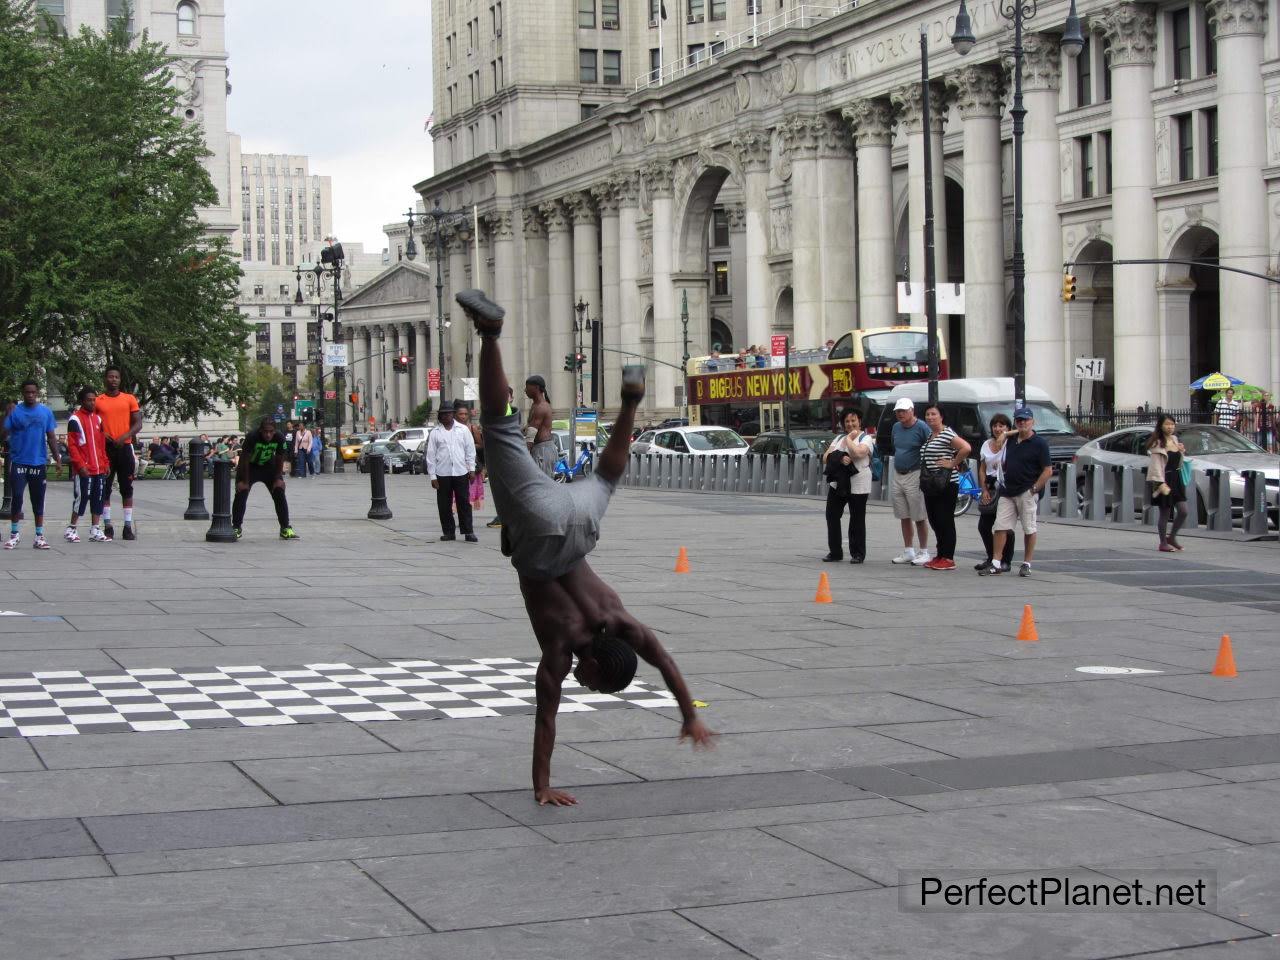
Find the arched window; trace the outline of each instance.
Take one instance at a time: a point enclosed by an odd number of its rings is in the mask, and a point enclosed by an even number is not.
[[[194,3],[182,2],[177,6],[178,35],[183,36],[195,36],[197,32],[197,11]]]

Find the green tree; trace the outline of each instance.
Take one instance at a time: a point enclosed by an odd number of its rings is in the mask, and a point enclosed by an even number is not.
[[[409,415],[408,424],[411,426],[425,426],[430,416],[433,406],[432,401],[427,399],[413,409]]]
[[[39,372],[69,398],[82,383],[98,384],[105,364],[121,367],[125,389],[137,394],[151,419],[190,419],[234,402],[249,327],[235,308],[240,271],[224,237],[209,237],[198,213],[220,201],[203,161],[209,156],[199,127],[183,119],[171,69],[174,59],[145,35],[131,38],[121,17],[102,35],[85,29],[70,38],[37,28],[29,0],[0,0],[0,213],[0,369],[6,382]]]
[[[238,385],[236,401],[241,412],[241,424],[242,428],[258,422],[261,417],[273,415],[279,405],[284,405],[287,412],[292,411],[293,385],[284,374],[269,364],[258,361],[244,362],[237,376]]]

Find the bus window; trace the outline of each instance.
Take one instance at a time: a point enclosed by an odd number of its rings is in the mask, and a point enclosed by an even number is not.
[[[886,331],[863,335],[863,349],[867,364],[928,364],[928,338],[924,331],[913,329],[905,329],[898,331]]]
[[[826,359],[830,360],[853,359],[853,333],[847,333],[834,344]]]

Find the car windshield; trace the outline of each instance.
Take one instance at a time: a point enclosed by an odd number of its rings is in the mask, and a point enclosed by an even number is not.
[[[900,332],[887,332],[867,335],[862,338],[864,357],[867,362],[928,362],[927,333],[909,330]]]
[[[797,450],[802,452],[808,450],[821,455],[825,450],[830,438],[811,436],[803,436],[799,437],[793,437],[794,443]]]
[[[1182,433],[1181,438],[1189,454],[1211,455],[1216,454],[1255,453],[1267,453],[1264,449],[1236,432],[1220,428],[1201,427],[1197,428],[1186,428]]]
[[[713,431],[690,432],[683,435],[689,447],[696,450],[719,450],[742,449],[748,445],[741,438],[731,431],[725,430],[715,430]]]
[[[391,441],[375,441],[370,448],[371,451],[396,453],[404,452],[404,448],[397,442]]]
[[[1051,403],[1043,401],[1031,401],[1027,405],[1035,416],[1034,431],[1039,434],[1074,435],[1076,432],[1064,415]],[[1011,418],[1013,413],[1012,403],[988,403],[979,405],[981,422],[986,425],[995,414],[1002,413]]]

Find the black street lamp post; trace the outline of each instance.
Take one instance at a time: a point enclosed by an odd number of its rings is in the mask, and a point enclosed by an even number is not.
[[[1014,27],[1014,42],[1012,50],[1014,95],[1010,113],[1013,122],[1014,170],[1014,194],[1013,305],[1015,402],[1020,405],[1025,397],[1026,353],[1025,340],[1025,279],[1026,269],[1023,242],[1023,142],[1025,110],[1022,93],[1023,41],[1024,20],[1032,19],[1037,11],[1038,0],[1001,0],[998,10],[1003,18],[1012,22]],[[1076,9],[1075,0],[1071,1],[1060,44],[1062,51],[1072,58],[1078,56],[1083,47],[1084,39]],[[967,55],[976,42],[965,0],[961,0],[952,37],[953,48],[962,56]]]
[[[576,379],[576,408],[585,407],[584,374],[583,334],[585,325],[590,322],[587,318],[589,306],[579,295],[578,301],[574,308],[575,312],[575,330],[576,344],[575,357]]]
[[[684,290],[682,294],[681,319],[682,327],[683,350],[681,370],[683,379],[682,392],[684,398],[683,411],[683,417],[687,422],[689,410],[688,397],[688,364],[690,359],[689,344],[689,328],[688,291]]]
[[[443,258],[444,254],[443,235],[444,228],[461,224],[468,215],[468,211],[447,211],[441,208],[438,196],[430,211],[407,211],[408,239],[405,254],[410,261],[416,260],[417,250],[414,238],[415,224],[425,225],[428,220],[433,224],[435,263],[435,285],[437,300],[437,347],[440,382],[439,402],[443,403],[446,399],[447,383],[445,364],[445,331],[450,325],[444,314],[443,289]],[[450,278],[456,291],[459,278]]]
[[[317,301],[316,384],[316,396],[317,426],[326,423],[324,389],[324,325],[327,318],[323,310],[322,295],[324,279],[332,277],[333,290],[333,343],[340,344],[342,340],[339,307],[342,300],[341,279],[345,258],[342,245],[330,236],[328,246],[322,248],[320,261],[313,264],[299,264],[296,269],[297,286],[294,301],[295,305],[303,305],[302,278],[304,271],[308,274],[308,294],[315,294]],[[342,416],[341,398],[346,366],[334,366],[334,444],[340,440]],[[345,472],[341,456],[335,456],[333,472]]]

